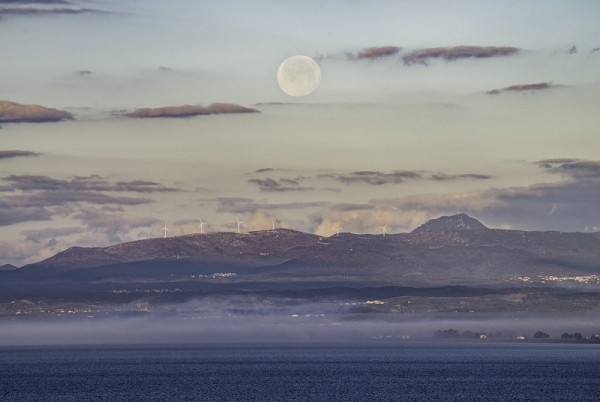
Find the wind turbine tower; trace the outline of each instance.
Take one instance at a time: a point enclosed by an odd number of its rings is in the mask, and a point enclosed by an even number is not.
[[[380,227],[382,230],[382,234],[385,238],[385,236],[387,232],[386,225],[382,225],[384,226]]]
[[[200,221],[200,234],[203,234],[203,226],[206,222],[203,221],[203,219],[198,220]]]
[[[165,223],[164,227],[160,230],[164,231],[164,238],[168,237],[167,236],[167,232],[170,230],[167,228],[167,221],[165,221]]]
[[[337,225],[336,228],[336,236],[340,236],[339,235],[341,229],[341,225]]]
[[[237,219],[239,218],[235,218],[237,222],[237,233],[241,233],[240,228],[241,224],[245,221],[241,220]]]

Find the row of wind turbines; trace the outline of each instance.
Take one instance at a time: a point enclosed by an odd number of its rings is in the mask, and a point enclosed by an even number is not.
[[[236,217],[235,219],[237,222],[237,233],[241,233],[241,225],[245,222]],[[199,219],[200,234],[204,234],[203,228],[206,223],[203,219]],[[170,230],[169,231],[166,220],[164,227],[160,230],[164,232],[164,238],[167,238],[167,234]],[[388,226],[384,225],[379,228],[382,229],[382,235],[384,238],[387,233],[387,227]],[[342,227],[341,225],[336,225],[336,236],[339,236],[340,231]],[[272,230],[275,230],[276,224],[277,219],[272,219]]]

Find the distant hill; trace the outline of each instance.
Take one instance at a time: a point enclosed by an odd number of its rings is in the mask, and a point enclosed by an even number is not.
[[[5,264],[1,266],[0,267],[0,271],[4,271],[15,270],[19,268],[15,266],[10,264]]]
[[[452,216],[443,216],[439,218],[431,220],[420,226],[413,231],[413,233],[430,232],[464,231],[465,230],[485,230],[489,229],[477,220],[463,213]]]
[[[202,287],[262,283],[297,285],[304,282],[364,285],[430,286],[455,285],[468,286],[547,285],[562,279],[574,284],[597,280],[593,275],[600,275],[600,239],[596,234],[549,232],[535,232],[489,229],[476,220],[464,214],[431,220],[410,233],[379,235],[364,235],[347,233],[326,237],[285,229],[280,229],[243,233],[211,233],[142,240],[105,247],[89,248],[73,247],[43,261],[15,270],[0,273],[1,286],[50,286],[98,288],[120,286],[161,285]]]

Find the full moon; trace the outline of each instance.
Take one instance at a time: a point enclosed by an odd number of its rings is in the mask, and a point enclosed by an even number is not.
[[[311,94],[319,86],[321,79],[321,71],[318,64],[310,57],[302,55],[295,55],[284,60],[279,66],[277,74],[277,78],[279,86],[284,93],[291,96],[305,96]]]

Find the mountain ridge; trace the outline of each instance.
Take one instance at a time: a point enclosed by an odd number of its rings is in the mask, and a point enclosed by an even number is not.
[[[153,281],[158,283],[181,282],[194,278],[225,274],[229,276],[216,276],[221,281],[299,281],[311,279],[322,281],[344,281],[416,286],[439,285],[491,285],[515,283],[515,278],[558,277],[576,277],[600,274],[600,239],[597,234],[523,231],[490,229],[464,213],[429,221],[412,232],[380,235],[343,233],[327,237],[286,229],[267,230],[244,233],[221,232],[139,240],[103,247],[72,247],[38,263],[28,265],[16,271],[15,278],[22,272],[33,278],[50,269],[60,273],[61,278],[75,278],[82,283],[136,282]],[[86,274],[95,278],[86,281]]]

